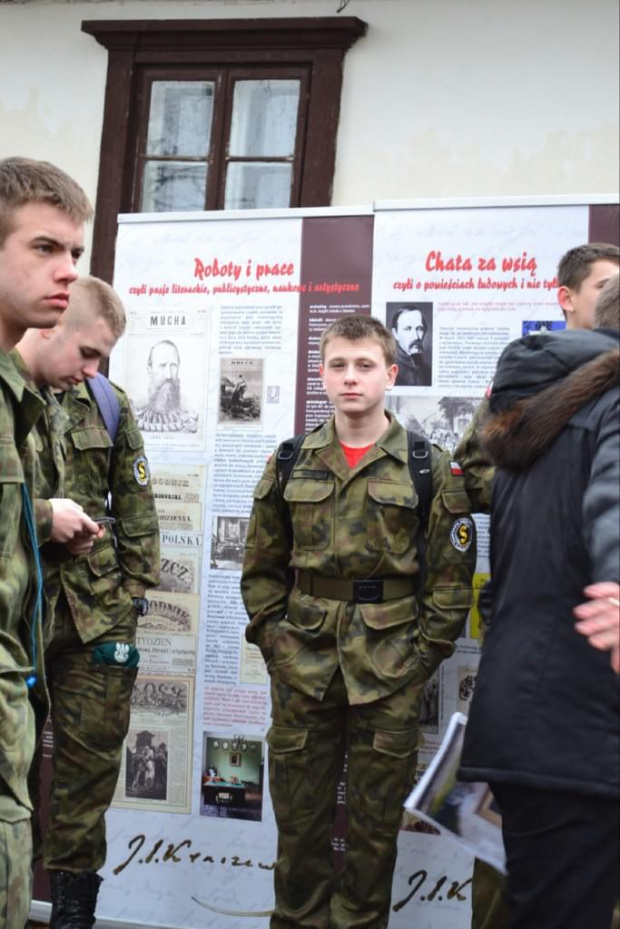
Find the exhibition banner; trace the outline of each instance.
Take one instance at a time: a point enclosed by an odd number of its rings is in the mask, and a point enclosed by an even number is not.
[[[110,377],[128,391],[145,441],[160,520],[162,546],[160,589],[149,591],[150,611],[140,622],[139,643],[142,656],[119,783],[108,819],[108,855],[97,913],[127,927],[133,923],[178,929],[265,929],[273,903],[273,874],[277,837],[268,785],[266,736],[270,715],[268,679],[259,650],[244,641],[246,617],[239,590],[240,572],[254,490],[268,457],[282,440],[313,428],[331,414],[318,374],[318,341],[324,326],[345,313],[373,314],[393,330],[399,347],[400,375],[387,403],[400,422],[453,451],[486,390],[503,347],[519,335],[565,325],[557,300],[557,261],[569,247],[588,241],[593,213],[588,205],[518,205],[451,207],[444,204],[352,210],[296,210],[270,213],[134,215],[120,217],[114,285],[127,308],[128,327],[111,359]],[[472,858],[404,810],[389,929],[465,929],[470,923]],[[467,713],[479,661],[479,618],[474,607],[452,657],[444,662],[425,687],[417,778],[426,770],[454,712]],[[476,586],[488,577],[488,519],[478,515],[479,551]],[[336,868],[344,847],[343,784],[334,838]]]

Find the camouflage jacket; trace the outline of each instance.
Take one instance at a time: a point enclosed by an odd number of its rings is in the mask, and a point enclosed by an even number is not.
[[[27,786],[27,778],[35,743],[35,726],[25,679],[36,669],[38,682],[31,694],[33,701],[43,715],[47,709],[47,696],[44,683],[41,623],[36,619],[35,572],[32,549],[23,514],[22,487],[26,481],[25,476],[33,471],[34,447],[28,436],[43,409],[42,399],[29,391],[7,354],[0,350],[0,820],[2,816],[2,788],[5,784],[20,804],[27,809],[31,809]]]
[[[113,445],[95,401],[84,383],[64,395],[61,406],[67,416],[64,439],[66,455],[64,487],[64,495],[81,505],[92,519],[110,514],[116,521],[96,543],[90,555],[76,558],[66,555],[62,546],[50,545],[41,550],[46,562],[46,583],[54,604],[62,587],[80,637],[86,643],[101,635],[122,620],[133,607],[132,597],[142,597],[146,589],[158,586],[160,565],[159,529],[148,465],[141,436],[125,393],[114,385],[122,409],[116,439]],[[108,508],[108,493],[112,502]]]
[[[36,384],[17,349],[13,349],[10,356],[31,392],[38,395],[45,404],[45,414],[39,417],[30,434],[36,453],[32,464],[33,472],[26,476],[34,490],[34,508],[39,546],[43,545],[50,540],[52,528],[52,508],[50,498],[64,498],[64,471],[66,452],[64,437],[68,421],[51,389],[46,386],[40,387]]]
[[[286,511],[276,480],[276,455],[271,458],[255,490],[240,588],[250,619],[246,639],[259,645],[271,671],[297,689],[321,700],[338,666],[342,671],[351,703],[370,702],[391,694],[411,680],[424,681],[453,650],[453,642],[460,634],[472,602],[472,577],[475,566],[474,528],[463,476],[453,472],[449,454],[433,447],[433,498],[426,536],[426,582],[419,609],[415,594],[381,603],[355,603],[309,596],[294,586],[287,596],[287,569],[301,569],[322,577],[350,579],[413,577],[420,572],[415,540],[418,532],[418,498],[409,472],[406,432],[396,420],[354,469],[350,469],[336,437],[333,418],[305,438],[284,494],[290,513],[293,537],[292,551],[288,541]]]

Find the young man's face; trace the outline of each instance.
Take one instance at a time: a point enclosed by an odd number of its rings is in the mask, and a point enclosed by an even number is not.
[[[117,340],[106,321],[95,317],[92,321],[83,323],[77,328],[60,324],[52,332],[43,334],[38,356],[38,372],[40,381],[58,390],[65,390],[96,375],[101,361],[108,357]]]
[[[5,333],[4,340],[18,341],[28,328],[52,328],[68,305],[70,286],[77,277],[76,264],[83,251],[83,224],[72,219],[60,209],[45,203],[30,203],[15,210],[12,216],[11,231],[0,248],[0,325]]]
[[[558,300],[566,315],[567,329],[592,329],[594,325],[594,311],[600,292],[610,278],[619,273],[619,263],[605,259],[592,263],[589,274],[577,289],[561,287],[558,292]]]
[[[415,355],[422,354],[424,350],[423,343],[426,332],[426,324],[421,311],[417,309],[412,309],[401,313],[398,318],[396,328],[392,330],[394,336],[405,353],[411,355]]]
[[[319,369],[327,395],[337,411],[348,415],[359,416],[374,410],[378,406],[383,407],[385,391],[393,386],[398,369],[396,365],[388,366],[381,346],[375,339],[369,338],[353,341],[340,337],[335,337],[326,343],[324,360]]]

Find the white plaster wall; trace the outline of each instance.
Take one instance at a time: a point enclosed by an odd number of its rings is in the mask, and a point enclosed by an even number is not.
[[[368,22],[369,31],[346,56],[333,205],[367,204],[377,199],[544,194],[593,194],[617,191],[619,183],[619,6],[615,0],[389,0],[351,0],[343,15],[356,15]],[[52,160],[77,177],[94,200],[96,192],[107,52],[79,29],[83,19],[222,18],[335,15],[340,0],[117,0],[110,2],[75,0],[31,0],[25,3],[0,1],[0,158],[15,153]]]

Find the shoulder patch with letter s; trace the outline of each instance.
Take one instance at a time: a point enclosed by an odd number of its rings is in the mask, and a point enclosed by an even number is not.
[[[471,519],[463,517],[455,521],[450,532],[450,539],[452,544],[455,549],[461,552],[467,552],[472,544],[473,536],[473,524]]]
[[[150,475],[148,463],[145,456],[140,456],[133,462],[133,471],[136,482],[141,486],[148,486]]]

